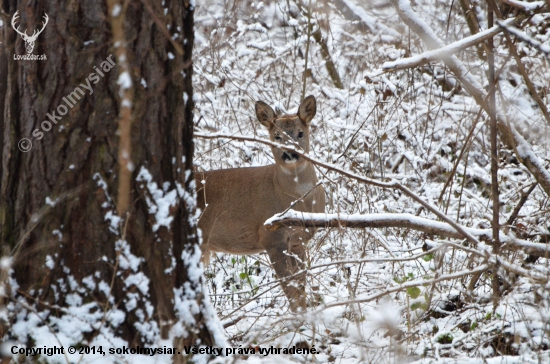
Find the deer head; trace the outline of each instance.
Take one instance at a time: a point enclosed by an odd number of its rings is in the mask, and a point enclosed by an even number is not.
[[[31,54],[33,50],[35,42],[39,34],[43,31],[47,24],[49,19],[46,12],[44,16],[45,20],[42,27],[39,31],[35,30],[31,36],[26,35],[26,28],[24,32],[22,32],[19,29],[15,24],[18,17],[18,10],[14,15],[11,22],[12,26],[17,33],[21,35],[25,43],[26,50],[28,54]]]
[[[316,101],[314,97],[310,95],[304,99],[300,106],[296,115],[288,115],[278,116],[275,112],[269,105],[262,101],[258,101],[255,106],[258,120],[263,125],[269,130],[271,141],[291,145],[303,150],[305,153],[309,153],[309,147],[310,123],[316,113]],[[297,154],[274,147],[271,148],[276,162],[280,167],[286,170],[302,170],[306,161]]]

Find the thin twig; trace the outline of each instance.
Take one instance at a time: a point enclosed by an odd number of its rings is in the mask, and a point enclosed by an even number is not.
[[[311,0],[309,0],[307,11],[307,17],[308,21],[307,26],[307,39],[305,55],[305,59],[303,76],[302,83],[302,90],[301,101],[303,101],[305,97],[306,92],[306,88],[308,69],[309,51],[310,47],[311,29]]]
[[[429,280],[421,280],[409,281],[377,293],[364,297],[346,301],[335,302],[324,307],[310,314],[314,316],[329,308],[350,304],[363,303],[369,302],[390,294],[401,291],[408,288],[426,285],[429,285],[440,282],[459,278],[477,273],[483,273],[489,269],[489,264],[484,264],[474,269],[461,271],[453,273],[442,275],[435,279]]]
[[[537,186],[538,185],[535,181],[530,187],[527,191],[522,194],[522,196],[513,211],[509,218],[504,225],[507,228],[511,226],[513,224],[519,213],[519,212],[527,200],[529,196],[534,190]]]
[[[289,206],[289,207],[279,214],[278,215],[278,216],[282,216],[290,210],[298,203],[301,201],[311,193],[314,189],[324,183],[323,182],[322,180],[320,181],[318,181],[315,186],[314,186],[310,189],[304,194],[299,198],[291,203]]]
[[[492,216],[493,248],[493,252],[498,256],[500,252],[499,230],[500,204],[498,180],[498,156],[497,133],[496,106],[495,88],[496,80],[495,74],[494,45],[492,36],[488,41],[488,81],[490,86],[489,97],[490,144],[490,161],[491,183]],[[492,285],[493,292],[492,297],[494,311],[497,307],[500,300],[500,290],[498,270],[499,266],[498,262],[493,266]],[[492,28],[494,17],[493,5],[490,1],[487,9],[488,15],[488,26]]]

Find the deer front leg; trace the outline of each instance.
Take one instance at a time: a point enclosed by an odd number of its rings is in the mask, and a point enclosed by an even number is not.
[[[293,312],[306,309],[306,298],[305,289],[306,277],[305,272],[299,274],[291,278],[287,278],[304,269],[306,256],[305,245],[307,242],[306,236],[288,228],[272,232],[267,233],[262,242],[269,256],[272,265],[278,278],[282,280],[281,284],[283,291],[289,300],[290,308]]]

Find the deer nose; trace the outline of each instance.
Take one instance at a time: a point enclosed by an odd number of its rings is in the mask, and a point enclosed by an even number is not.
[[[297,161],[299,157],[296,153],[290,152],[285,151],[284,153],[283,151],[282,159],[287,163],[293,163]]]

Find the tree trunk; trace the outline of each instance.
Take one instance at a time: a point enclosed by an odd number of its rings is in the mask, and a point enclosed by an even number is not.
[[[53,337],[64,330],[58,322],[65,320],[81,326],[81,334],[66,339],[65,345],[104,343],[123,339],[128,347],[153,345],[162,339],[172,339],[180,345],[215,344],[205,322],[215,318],[203,292],[195,214],[195,195],[192,172],[193,148],[193,100],[192,81],[193,7],[189,2],[152,0],[120,2],[109,15],[104,2],[77,0],[64,5],[43,0],[34,2],[10,0],[3,2],[3,11],[11,17],[19,10],[18,27],[29,34],[42,27],[45,12],[50,20],[37,39],[32,53],[46,56],[48,60],[15,60],[13,56],[27,53],[22,37],[6,22],[3,29],[8,74],[2,131],[2,168],[0,184],[0,237],[4,250],[11,254],[14,281],[9,298],[11,323],[26,321],[29,329],[25,337],[5,326],[0,335],[7,333],[17,340],[39,346],[41,339],[33,336],[33,330],[45,329]],[[117,217],[119,167],[117,163],[120,140],[117,131],[122,104],[119,90],[128,80],[120,71],[120,62],[127,61],[133,92],[131,126],[131,178],[128,217]],[[127,60],[121,59],[114,40],[109,16],[122,16]],[[32,141],[32,150],[23,153],[17,146],[21,137]],[[32,321],[33,312],[41,312],[41,321]],[[66,109],[68,113],[56,120]]]

